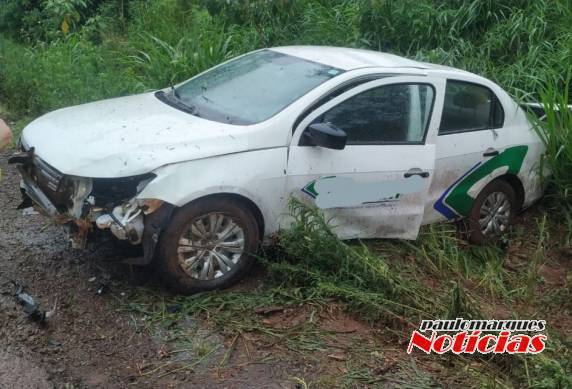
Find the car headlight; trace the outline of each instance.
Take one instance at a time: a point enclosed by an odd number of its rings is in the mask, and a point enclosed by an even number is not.
[[[92,196],[94,197],[96,205],[104,207],[111,205],[117,205],[133,198],[144,189],[145,186],[157,176],[151,173],[141,175],[117,178],[97,178],[93,179],[93,185]]]

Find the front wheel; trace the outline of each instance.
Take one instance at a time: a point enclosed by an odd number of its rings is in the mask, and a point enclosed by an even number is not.
[[[495,180],[487,185],[478,195],[470,212],[467,219],[469,239],[472,243],[481,244],[497,241],[505,232],[507,232],[513,221],[517,208],[516,194],[511,185],[502,180]]]
[[[252,255],[256,250],[260,239],[258,226],[251,212],[245,207],[231,200],[220,198],[197,200],[177,211],[160,239],[158,262],[159,269],[169,285],[182,293],[187,294],[229,287],[240,280],[250,269],[254,261]]]

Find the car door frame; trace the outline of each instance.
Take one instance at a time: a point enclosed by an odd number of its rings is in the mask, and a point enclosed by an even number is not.
[[[419,157],[421,149],[429,152],[422,163],[430,167],[430,176],[424,189],[423,194],[414,217],[416,218],[407,230],[400,233],[384,232],[384,228],[378,228],[376,233],[369,233],[362,236],[347,236],[347,234],[337,234],[343,238],[369,238],[386,237],[412,239],[416,238],[423,215],[430,181],[433,176],[435,157],[434,143],[441,116],[445,83],[445,78],[415,74],[392,75],[361,83],[335,97],[305,114],[302,120],[297,120],[289,148],[287,167],[287,193],[300,197],[300,192],[304,192],[304,188],[298,187],[293,182],[293,177],[297,177],[301,167],[293,167],[295,163],[293,159],[301,156],[297,152],[302,148],[315,148],[311,146],[301,146],[302,135],[307,128],[315,119],[342,102],[352,97],[371,89],[387,85],[404,84],[427,84],[431,86],[434,92],[433,103],[423,140],[419,142],[380,143],[363,145],[355,144],[345,147],[365,148],[376,148],[380,151],[401,147],[404,152],[414,159]],[[331,151],[315,146],[322,150],[315,154],[334,155]],[[327,217],[335,216],[336,208],[331,211],[323,210]],[[392,216],[398,217],[395,211]],[[414,216],[409,214],[408,219]],[[380,169],[377,173],[383,173]]]

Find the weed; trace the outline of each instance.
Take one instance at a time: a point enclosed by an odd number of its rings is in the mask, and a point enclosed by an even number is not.
[[[546,148],[545,162],[551,173],[550,182],[554,188],[554,193],[558,202],[558,207],[565,215],[569,215],[572,208],[572,177],[570,173],[572,168],[572,130],[572,110],[568,106],[570,99],[569,93],[572,80],[572,74],[569,69],[563,80],[561,75],[550,79],[540,91],[540,100],[543,105],[545,114],[545,118],[532,116],[536,131],[542,140]]]
[[[305,287],[313,286],[318,294],[342,299],[363,313],[367,310],[371,317],[379,319],[386,314],[399,319],[406,311],[414,314],[428,313],[433,303],[413,280],[402,277],[390,264],[386,257],[373,253],[363,243],[348,244],[339,240],[332,231],[331,227],[319,209],[307,207],[297,200],[292,199],[290,205],[293,221],[289,229],[281,234],[280,245],[287,257],[280,261],[268,263],[269,274],[277,280],[287,280],[292,284]]]
[[[305,379],[297,377],[293,377],[291,378],[294,383],[296,383],[296,387],[302,389],[310,389],[311,387],[312,386],[308,383],[307,383]]]
[[[526,276],[524,292],[524,297],[528,300],[534,298],[534,292],[539,279],[539,272],[540,266],[545,262],[545,246],[548,239],[548,232],[546,227],[547,219],[545,214],[538,223],[538,239],[536,243],[536,248],[534,252],[533,257],[526,272]]]
[[[492,248],[493,255],[490,255],[484,263],[484,269],[480,275],[480,279],[478,283],[478,286],[484,289],[489,295],[494,297],[503,296],[507,296],[509,292],[506,286],[505,280],[507,273],[506,269],[504,267],[504,256],[497,255],[497,249]]]
[[[434,274],[451,273],[466,277],[470,274],[471,266],[471,259],[467,252],[463,247],[463,243],[457,236],[457,230],[453,224],[433,224],[426,227],[421,233],[417,244],[409,244],[410,249],[417,253],[420,261],[431,270]]]
[[[475,319],[482,316],[478,311],[476,302],[468,297],[463,288],[456,282],[452,281],[451,283],[450,298],[450,303],[447,310],[446,317],[447,318],[452,320],[461,317],[467,319]]]

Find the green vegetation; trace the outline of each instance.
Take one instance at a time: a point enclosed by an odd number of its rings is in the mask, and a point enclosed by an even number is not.
[[[0,100],[19,127],[29,119],[56,108],[169,86],[236,55],[262,47],[293,44],[339,45],[385,51],[420,60],[459,67],[492,78],[520,100],[539,100],[548,105],[547,120],[535,125],[547,148],[546,166],[552,170],[551,201],[545,202],[549,216],[535,214],[501,247],[469,247],[450,224],[424,228],[417,242],[339,242],[320,213],[293,202],[294,227],[282,235],[278,249],[261,256],[266,282],[253,288],[186,297],[157,298],[144,292],[124,303],[127,309],[144,317],[147,330],[154,332],[168,330],[170,339],[184,342],[198,334],[188,332],[184,324],[187,317],[199,318],[233,341],[217,363],[223,367],[237,341],[255,333],[269,342],[303,355],[324,349],[335,335],[320,327],[315,316],[339,303],[354,316],[383,330],[383,339],[404,340],[422,318],[487,317],[544,318],[570,311],[572,275],[564,286],[551,285],[541,270],[546,267],[560,268],[555,252],[570,242],[572,225],[572,115],[563,108],[570,103],[572,43],[572,8],[567,0],[448,0],[444,1],[422,0],[274,0],[229,1],[225,0],[3,0],[0,6]],[[490,387],[572,388],[570,338],[556,331],[550,334],[549,350],[541,355],[524,358],[435,358],[445,375],[421,374],[414,358],[397,363],[404,375],[393,378],[421,387],[436,385]],[[322,383],[322,387],[387,385],[370,366],[379,364],[378,345],[354,345],[353,359],[347,362],[341,383]],[[309,319],[285,328],[269,325],[257,311],[275,306],[281,309],[308,309]],[[216,347],[207,342],[194,346],[198,360],[182,367],[189,370],[217,354]],[[180,367],[170,365],[149,370],[165,374]],[[305,377],[292,377],[300,387],[313,387]]]
[[[572,10],[567,1],[542,0],[533,2],[517,0],[487,1],[411,1],[283,0],[279,1],[173,0],[150,1],[54,0],[5,0],[0,10],[0,92],[12,113],[35,115],[63,106],[162,87],[185,79],[223,60],[260,47],[293,44],[317,44],[359,47],[390,52],[422,60],[460,67],[492,78],[518,97],[536,98],[549,79],[561,90],[572,53],[572,34],[569,28]]]
[[[545,105],[546,119],[541,121],[536,119],[536,129],[547,149],[547,157],[545,161],[552,172],[552,183],[554,186],[554,195],[563,201],[569,209],[572,205],[572,177],[570,173],[572,166],[572,135],[572,110],[569,110],[567,106],[570,102],[572,67],[571,67],[565,77],[564,89],[553,80],[549,80],[540,90],[540,101]],[[571,228],[570,220],[566,220]]]
[[[540,271],[541,267],[555,261],[547,255],[548,224],[546,216],[539,216],[526,235],[516,230],[506,247],[476,247],[465,244],[449,224],[426,227],[416,243],[383,241],[373,242],[368,246],[361,242],[341,242],[333,234],[322,214],[292,200],[291,210],[295,220],[291,229],[284,232],[277,246],[260,258],[265,268],[265,282],[258,287],[210,293],[187,297],[150,298],[144,290],[135,300],[126,301],[126,309],[144,316],[147,329],[152,333],[162,328],[170,328],[173,342],[179,347],[189,336],[185,317],[202,318],[214,330],[230,339],[253,337],[273,346],[287,349],[310,359],[336,341],[336,334],[321,327],[318,317],[341,301],[345,309],[359,319],[380,329],[383,339],[394,342],[408,337],[422,318],[481,318],[494,317],[547,319],[567,306],[570,295],[569,286],[546,291],[546,281]],[[399,361],[399,373],[380,379],[371,368],[371,355],[376,356],[380,348],[360,343],[349,346],[353,357],[341,379],[344,386],[379,385],[396,379],[422,387],[441,385],[488,387],[510,387],[565,388],[571,385],[572,358],[568,349],[569,336],[549,329],[549,347],[541,356],[494,358],[480,357],[468,358],[460,356],[438,357],[434,361],[452,369],[440,376],[420,372],[405,358]],[[275,311],[310,311],[305,319],[291,326],[277,327],[265,319],[266,313]],[[458,370],[469,374],[456,374]]]

